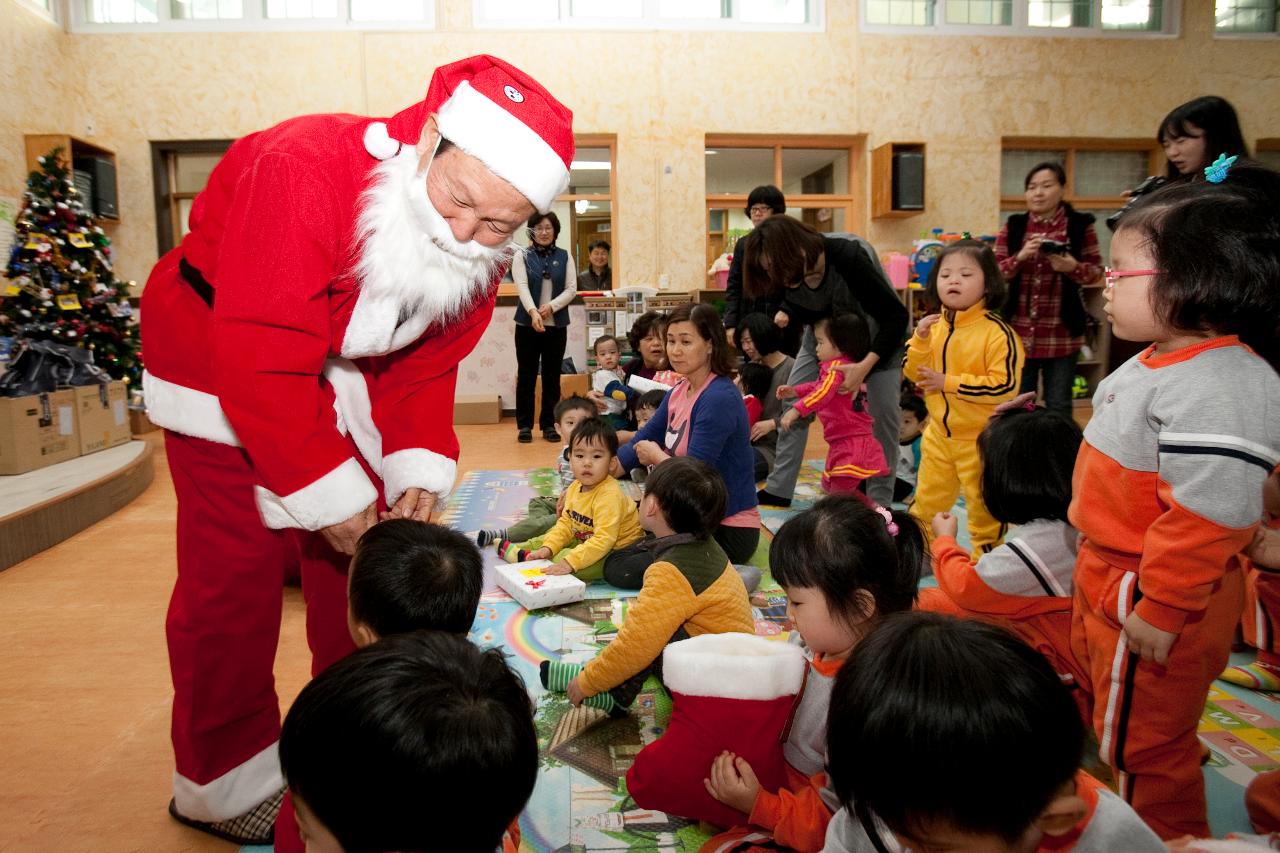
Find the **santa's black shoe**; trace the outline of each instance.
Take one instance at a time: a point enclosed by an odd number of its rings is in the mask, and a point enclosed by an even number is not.
[[[276,794],[244,814],[224,821],[212,822],[201,821],[186,817],[178,812],[175,801],[171,800],[168,806],[169,814],[180,823],[223,840],[240,845],[271,845],[274,840],[274,826],[280,810],[285,791],[282,787]]]
[[[521,428],[518,432],[518,442],[523,443],[531,443],[533,439],[532,436],[532,430],[529,428]]]

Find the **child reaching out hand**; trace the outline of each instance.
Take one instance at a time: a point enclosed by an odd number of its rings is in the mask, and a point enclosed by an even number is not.
[[[868,324],[860,314],[844,313],[820,320],[813,326],[820,369],[818,380],[793,386],[783,385],[777,388],[778,399],[797,398],[797,402],[780,418],[779,427],[786,432],[800,418],[816,412],[822,425],[824,438],[828,445],[828,454],[822,478],[823,489],[829,494],[852,493],[863,497],[857,486],[864,480],[889,473],[883,449],[873,433],[873,419],[867,408],[865,385],[851,398],[838,394],[843,377],[839,366],[861,361],[869,351],[871,339]]]
[[[949,511],[961,493],[965,496],[972,552],[976,558],[1001,542],[1006,528],[990,515],[982,501],[981,466],[975,441],[997,405],[1015,397],[1024,359],[1023,343],[1013,329],[995,311],[1004,300],[1006,284],[991,249],[980,241],[967,239],[950,244],[940,253],[930,273],[927,296],[941,303],[942,313],[923,317],[909,343],[903,374],[923,392],[929,415],[923,434],[915,500],[909,512],[923,525],[929,524],[936,513]]]
[[[702,850],[731,849],[727,841],[751,842],[802,851],[820,851],[836,800],[824,771],[826,763],[827,715],[832,684],[838,671],[855,647],[888,614],[910,610],[915,600],[923,561],[927,559],[922,533],[908,514],[869,506],[851,495],[832,495],[785,523],[769,547],[772,574],[788,595],[788,614],[811,656],[810,668],[785,731],[786,784],[777,791],[762,790],[748,762],[732,754],[721,754],[707,771],[706,788],[717,800],[741,811],[747,828],[736,829],[710,840]]]
[[[578,425],[569,440],[570,461],[575,479],[565,494],[563,509],[554,526],[544,535],[519,543],[503,540],[498,547],[499,552],[509,563],[545,559],[556,561],[543,572],[553,575],[575,574],[585,582],[602,578],[604,561],[612,551],[635,543],[643,537],[635,502],[625,494],[609,472],[618,448],[617,436],[612,427],[599,418],[589,418]]]

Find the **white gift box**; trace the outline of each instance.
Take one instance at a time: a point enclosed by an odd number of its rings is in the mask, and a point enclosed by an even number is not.
[[[497,584],[527,610],[535,610],[584,600],[586,595],[586,584],[574,575],[548,575],[541,571],[553,563],[548,560],[534,560],[497,567]]]

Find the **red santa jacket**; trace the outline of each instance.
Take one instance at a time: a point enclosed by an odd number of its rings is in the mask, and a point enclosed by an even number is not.
[[[363,295],[352,272],[357,261],[356,228],[360,199],[378,163],[363,141],[383,129],[379,120],[340,114],[299,117],[236,141],[219,164],[191,210],[191,231],[180,246],[160,260],[144,290],[142,334],[147,367],[144,385],[151,419],[161,427],[221,443],[243,446],[261,480],[256,499],[265,525],[316,530],[350,517],[375,500],[378,491],[354,454],[348,433],[371,470],[382,479],[389,505],[414,486],[446,497],[454,482],[458,446],[451,423],[457,364],[473,349],[490,319],[501,270],[476,302],[448,313],[428,306],[403,319],[398,306]],[[216,296],[211,310],[180,275],[179,262],[184,258],[213,287]],[[436,105],[418,103],[389,122],[418,121]]]

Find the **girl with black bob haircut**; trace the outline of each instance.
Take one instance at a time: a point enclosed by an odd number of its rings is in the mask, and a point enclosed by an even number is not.
[[[1048,409],[1017,407],[994,416],[978,437],[978,447],[982,462],[982,492],[987,508],[997,520],[1010,525],[1023,525],[1038,519],[1066,521],[1072,494],[1072,476],[1077,452],[1084,434],[1076,422]]]
[[[1064,849],[1123,850],[1132,853],[1154,853],[1164,846],[1124,802],[1080,770],[1085,731],[1078,710],[1053,670],[1038,653],[1004,630],[978,622],[913,611],[889,617],[858,647],[835,681],[828,720],[828,771],[843,810],[828,836],[827,851],[897,849],[893,842],[916,849],[1040,850],[1050,839]]]
[[[782,333],[772,319],[761,313],[756,312],[744,316],[734,331],[736,348],[750,360],[759,360],[781,349],[782,341]],[[748,356],[743,343],[748,343],[754,351],[754,356]]]
[[[983,274],[985,285],[983,297],[989,310],[997,310],[1005,304],[1007,296],[1007,285],[993,250],[983,241],[967,238],[946,245],[938,255],[930,271],[925,292],[931,306],[937,306],[944,311],[952,310],[943,306],[938,289],[938,280],[943,261],[950,256],[961,253],[969,255],[977,263]]]

